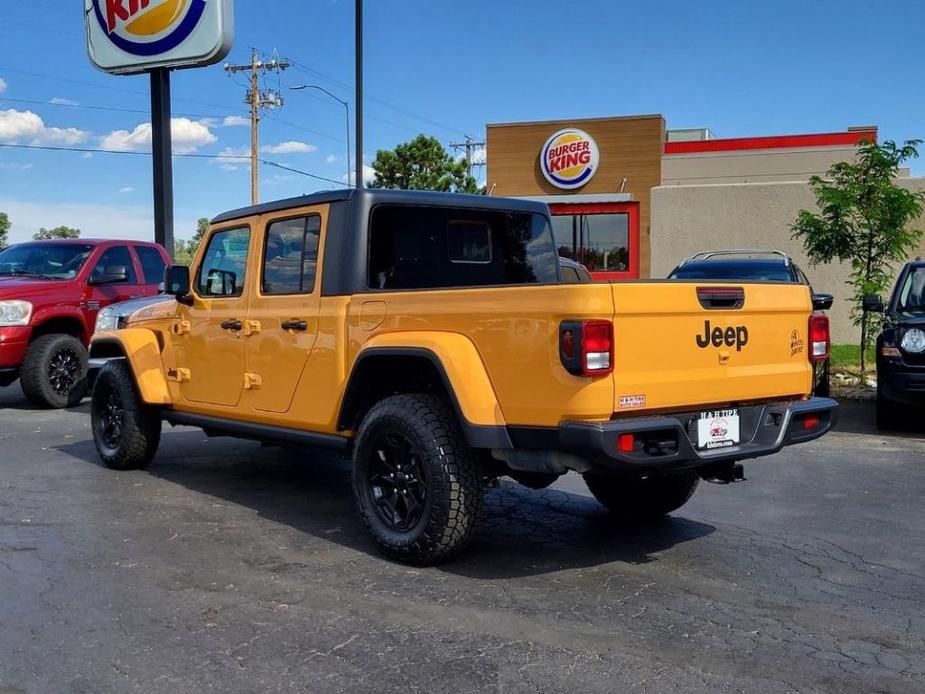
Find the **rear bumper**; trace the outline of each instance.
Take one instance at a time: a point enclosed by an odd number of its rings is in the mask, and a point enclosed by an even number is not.
[[[806,400],[778,402],[739,408],[741,444],[710,450],[698,449],[694,443],[698,413],[673,414],[669,416],[637,417],[595,423],[568,421],[561,424],[558,431],[559,449],[583,458],[596,467],[619,470],[676,469],[707,466],[718,463],[726,463],[773,454],[785,446],[814,440],[829,432],[837,421],[837,402],[828,398],[815,397]],[[632,452],[618,451],[618,437],[622,434],[633,434],[636,444]],[[819,420],[814,426],[806,427],[808,415]]]
[[[22,362],[29,344],[31,333],[31,326],[17,326],[13,327],[0,327],[0,371],[17,370]]]

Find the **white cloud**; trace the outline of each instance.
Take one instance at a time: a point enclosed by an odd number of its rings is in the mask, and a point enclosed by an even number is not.
[[[337,162],[337,158],[334,154],[329,154],[325,159],[325,163],[331,165],[329,164],[333,164]]]
[[[272,154],[300,154],[311,153],[317,151],[317,146],[305,142],[297,141],[286,141],[275,145],[268,145],[260,148],[261,152]]]
[[[80,228],[85,238],[120,238],[142,240],[153,240],[153,218],[150,206],[34,202],[12,199],[0,199],[0,208],[9,215],[11,221],[10,242],[15,243],[30,240],[40,227],[50,228],[61,225]],[[196,217],[177,211],[176,229],[196,229]]]
[[[375,179],[376,170],[372,167],[364,164],[363,169],[363,177],[364,185],[367,185]],[[354,169],[351,169],[349,180],[350,186],[355,185],[356,175]],[[342,181],[347,182],[347,176],[346,174],[340,177]]]
[[[222,127],[231,127],[250,126],[250,120],[246,118],[239,116],[226,116],[222,122]]]
[[[3,78],[0,78],[0,93],[2,93],[6,91],[8,86],[6,82]]]
[[[32,169],[34,165],[31,163],[5,162],[0,162],[0,170],[21,171],[27,171]]]
[[[220,151],[218,155],[212,162],[219,165],[222,170],[229,171],[235,171],[245,166],[249,167],[251,162],[251,152],[250,147],[226,147]]]
[[[171,119],[171,124],[173,143],[173,153],[178,154],[185,154],[195,152],[200,147],[215,143],[218,139],[205,123],[181,117]],[[152,141],[152,123],[142,123],[134,128],[131,132],[124,130],[116,130],[100,138],[101,148],[119,151],[145,151],[150,149]]]
[[[121,194],[125,194],[134,192],[135,188],[131,186],[127,186],[120,188],[118,192]]]
[[[10,109],[0,112],[0,142],[17,143],[25,140],[36,145],[73,145],[82,143],[88,138],[89,132],[75,128],[62,128],[46,126],[42,118],[31,111],[21,111]]]
[[[51,104],[57,105],[72,106],[79,106],[79,102],[71,99],[60,97],[54,97],[48,101]]]

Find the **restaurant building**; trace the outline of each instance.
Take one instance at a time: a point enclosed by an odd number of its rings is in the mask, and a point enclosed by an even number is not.
[[[815,207],[809,177],[824,174],[833,163],[852,159],[861,141],[878,139],[876,126],[853,127],[838,132],[717,139],[708,128],[669,130],[662,115],[650,115],[496,124],[487,125],[487,186],[490,194],[537,199],[549,203],[559,253],[583,262],[597,279],[663,278],[683,259],[704,249],[773,248],[787,252],[803,265],[816,290],[833,293],[837,300],[830,314],[835,342],[853,342],[858,334],[849,317],[848,268],[838,265],[809,268],[800,243],[791,239],[790,227],[800,209]],[[900,184],[925,191],[925,178],[911,178],[904,170]]]

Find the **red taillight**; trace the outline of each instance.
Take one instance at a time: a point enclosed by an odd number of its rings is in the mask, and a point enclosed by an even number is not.
[[[610,374],[613,369],[614,348],[613,343],[613,327],[611,321],[597,320],[565,321],[560,325],[559,339],[560,360],[567,370],[574,375],[597,376]]]
[[[806,431],[814,428],[818,426],[820,422],[819,416],[814,414],[808,414],[803,419],[803,427]]]
[[[632,453],[634,449],[634,438],[633,434],[619,434],[617,441],[617,447],[620,452],[627,453]]]
[[[826,315],[812,315],[809,322],[809,338],[810,345],[809,358],[813,361],[823,361],[829,358],[830,344],[829,321]]]
[[[612,372],[613,354],[613,329],[611,321],[584,321],[582,325],[581,358],[582,368],[585,375],[595,375],[608,374]]]

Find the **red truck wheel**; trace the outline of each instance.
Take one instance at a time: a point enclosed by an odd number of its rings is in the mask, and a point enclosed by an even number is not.
[[[82,400],[87,390],[86,378],[88,365],[88,357],[86,349],[77,338],[66,334],[50,334],[39,337],[30,344],[20,370],[20,379],[23,391],[30,400],[37,405],[48,408],[58,409],[75,406]]]

